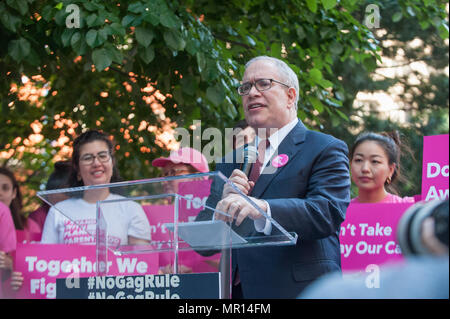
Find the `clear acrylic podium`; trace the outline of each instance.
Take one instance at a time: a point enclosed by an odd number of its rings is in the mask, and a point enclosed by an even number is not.
[[[148,179],[107,184],[38,192],[39,197],[58,211],[71,225],[73,231],[73,224],[78,228],[77,232],[89,236],[96,245],[97,267],[97,276],[109,276],[108,260],[115,256],[124,256],[136,254],[153,254],[158,261],[158,269],[148,269],[149,274],[219,273],[219,298],[231,298],[231,249],[244,249],[257,246],[294,245],[297,240],[297,234],[288,232],[256,206],[251,199],[243,194],[220,172],[211,172],[163,178]],[[216,209],[216,204],[222,197],[223,187],[227,182],[236,192],[257,209],[272,223],[272,232],[269,236],[258,232],[254,229],[254,222],[248,218],[238,227],[234,223],[221,220],[218,215],[227,216],[227,214]],[[86,224],[86,219],[79,221],[73,207],[63,204],[68,201],[76,202],[83,199],[95,204],[94,222]],[[55,201],[62,196],[67,199],[62,202]],[[70,212],[67,207],[72,207]]]

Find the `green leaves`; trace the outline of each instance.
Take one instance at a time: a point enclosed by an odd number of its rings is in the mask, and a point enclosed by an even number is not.
[[[105,48],[100,48],[102,49],[97,49],[92,52],[92,59],[97,70],[101,71],[110,66],[112,62],[112,58],[110,54]]]
[[[28,11],[28,5],[27,0],[7,0],[6,3],[11,7],[17,10],[22,16],[26,14]]]
[[[401,11],[400,12],[396,12],[392,17],[392,21],[394,22],[398,22],[402,19],[403,15]]]
[[[183,92],[191,96],[195,96],[196,95],[196,91],[198,87],[198,79],[191,75],[187,75],[183,77],[180,82],[182,89]]]
[[[321,101],[316,97],[311,96],[313,97],[308,97],[309,102],[311,103],[315,110],[317,110],[319,113],[323,112],[324,108],[324,107]]]
[[[323,7],[324,5],[325,10],[327,10],[331,9],[335,7],[337,3],[337,0],[321,0]]]
[[[216,86],[208,87],[208,88],[206,92],[206,96],[210,102],[211,101],[215,106],[218,106],[224,101],[225,97],[225,93],[222,86],[220,85],[214,85]]]
[[[22,61],[26,57],[30,54],[30,43],[24,38],[20,38],[17,40],[11,40],[8,46],[8,53],[12,58],[18,62]]]
[[[313,82],[318,82],[322,79],[322,75],[321,71],[315,68],[314,68],[309,71],[310,78],[311,78]]]
[[[337,0],[320,0],[325,10],[329,10],[333,8],[337,5]],[[316,13],[318,8],[318,1],[316,0],[306,0],[306,3],[308,8],[311,12]]]
[[[323,78],[322,72],[319,70],[315,68],[314,68],[310,70],[309,75],[310,79],[310,83],[314,86],[319,85],[324,88],[329,88],[333,86],[333,83]]]
[[[0,22],[9,30],[13,32],[17,32],[18,29],[21,24],[21,19],[17,16],[11,13],[7,10],[5,5],[2,3],[0,3]]]
[[[73,35],[75,33],[75,29],[72,29],[66,28],[63,32],[61,36],[61,41],[63,45],[63,47],[66,47],[70,45],[70,42]]]
[[[311,12],[316,13],[317,11],[317,0],[306,0],[307,6],[308,8]]]
[[[165,42],[169,47],[170,48],[175,51],[181,51],[185,49],[186,43],[182,37],[180,33],[172,30],[166,30],[163,35]]]
[[[70,43],[74,51],[77,55],[83,55],[86,53],[87,49],[87,45],[85,39],[85,35],[80,32],[75,32],[71,38]]]
[[[90,29],[86,34],[86,42],[89,46],[93,48],[101,45],[107,40],[108,34],[107,30],[103,29],[97,30]]]
[[[126,35],[126,29],[121,24],[117,23],[112,23],[109,27],[113,35],[117,35],[123,37]]]
[[[141,48],[139,50],[139,55],[142,60],[147,64],[148,64],[153,60],[155,56],[154,49],[152,46],[147,46],[149,47]]]
[[[154,37],[154,33],[153,30],[145,27],[136,27],[135,32],[136,39],[139,44],[145,47],[148,47],[152,41]]]

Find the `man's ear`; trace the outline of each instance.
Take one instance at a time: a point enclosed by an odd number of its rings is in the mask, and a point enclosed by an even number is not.
[[[292,87],[288,89],[288,105],[296,107],[295,106],[295,101],[297,96],[297,92],[296,92],[295,88]]]

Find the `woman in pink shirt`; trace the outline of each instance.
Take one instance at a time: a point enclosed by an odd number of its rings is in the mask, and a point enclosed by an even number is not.
[[[12,258],[10,254],[16,249],[16,236],[14,224],[12,218],[11,213],[8,207],[0,201],[0,299],[3,298],[3,284],[4,280],[10,276],[11,271],[13,267],[13,263]]]
[[[358,196],[350,201],[353,203],[397,203],[414,202],[414,197],[399,197],[393,184],[400,178],[400,158],[401,152],[400,141],[397,131],[390,134],[380,134],[369,132],[361,135],[357,138],[350,152],[351,171],[352,181],[358,186]]]
[[[18,183],[13,173],[8,169],[4,167],[0,167],[0,201],[10,208],[11,213],[14,223],[16,229],[24,240],[29,241],[33,238],[37,241],[41,239],[35,235],[42,232],[40,227],[34,220],[27,218],[21,213],[22,207],[22,197]]]
[[[8,169],[4,167],[0,167],[0,202],[8,207],[8,212],[13,222],[14,230],[8,229],[8,233],[7,238],[2,239],[11,246],[10,240],[14,240],[14,246],[11,251],[15,251],[16,247],[16,242],[19,242],[18,237],[20,237],[20,241],[40,240],[41,229],[37,223],[31,219],[27,218],[21,213],[22,205],[22,197],[18,183],[13,173]],[[14,290],[19,289],[23,283],[22,273],[13,271],[13,264],[11,256],[0,249],[0,263],[3,259],[3,267],[7,271],[11,278],[9,286]],[[3,238],[3,227],[7,227],[2,224],[0,229]]]

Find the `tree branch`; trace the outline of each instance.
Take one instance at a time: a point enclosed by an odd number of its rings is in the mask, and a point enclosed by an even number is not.
[[[252,47],[244,43],[239,42],[227,39],[219,35],[215,34],[212,35],[215,37],[215,38],[224,42],[228,42],[235,45],[243,47],[247,49],[252,49]]]

